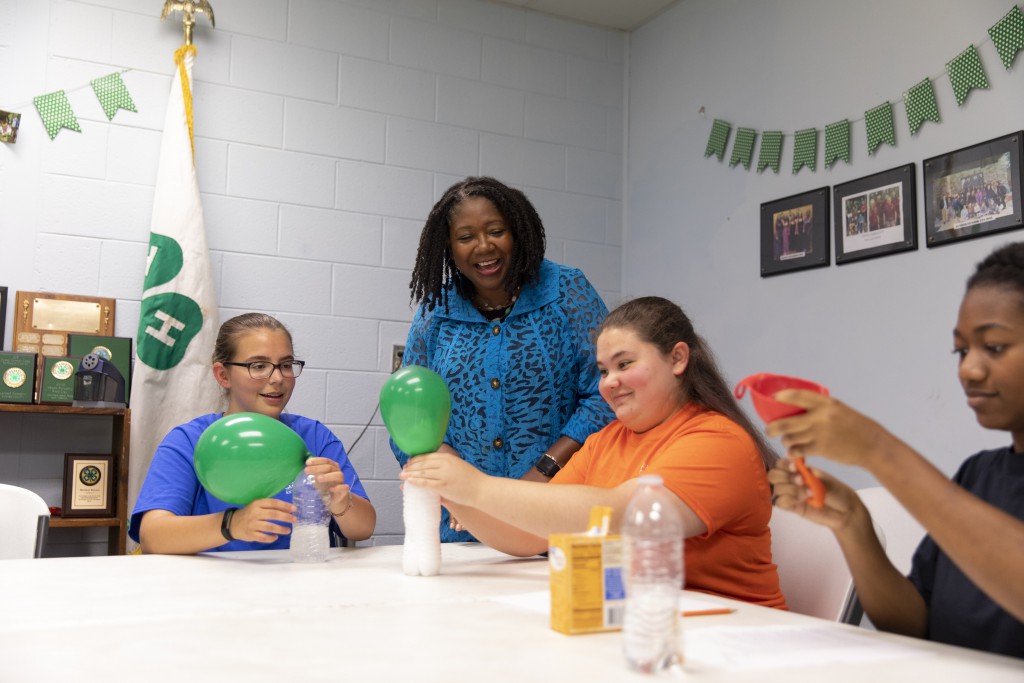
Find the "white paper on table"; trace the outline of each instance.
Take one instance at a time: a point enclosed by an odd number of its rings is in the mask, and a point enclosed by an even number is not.
[[[511,595],[494,598],[495,601],[548,615],[550,614],[550,590],[540,591]],[[683,596],[680,601],[680,609],[684,612],[695,612],[709,610],[719,610],[727,606],[719,603]]]
[[[894,643],[880,640],[857,630],[822,626],[754,626],[750,627],[711,627],[689,630],[685,634],[685,650],[687,662],[713,668],[734,669],[753,669],[809,666],[853,662],[859,663],[924,656],[931,653]]]

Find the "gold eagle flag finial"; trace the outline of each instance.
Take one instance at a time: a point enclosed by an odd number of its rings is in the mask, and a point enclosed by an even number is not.
[[[161,21],[165,20],[173,11],[181,11],[183,15],[183,25],[186,45],[191,45],[196,12],[205,13],[209,18],[211,25],[215,27],[215,21],[213,9],[207,0],[165,0],[161,14]]]

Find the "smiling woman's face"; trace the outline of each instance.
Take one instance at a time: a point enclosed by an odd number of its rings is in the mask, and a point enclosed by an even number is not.
[[[502,215],[491,201],[482,197],[470,197],[459,204],[452,214],[449,232],[449,243],[453,261],[461,274],[473,283],[478,301],[493,305],[501,305],[507,302],[508,296],[504,289],[505,280],[508,274],[514,247],[513,236]]]

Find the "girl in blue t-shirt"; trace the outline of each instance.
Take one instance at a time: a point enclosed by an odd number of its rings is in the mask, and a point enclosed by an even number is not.
[[[213,355],[212,373],[226,394],[227,408],[223,414],[254,412],[280,420],[298,433],[314,457],[307,461],[305,471],[317,477],[317,488],[330,495],[331,526],[335,533],[353,541],[367,539],[375,528],[376,514],[340,441],[326,426],[316,420],[283,413],[305,363],[295,358],[290,332],[276,319],[266,314],[248,313],[230,319],[220,327]],[[289,547],[290,525],[295,522],[290,486],[271,498],[259,499],[237,509],[210,494],[200,483],[194,469],[194,448],[202,432],[222,414],[203,415],[170,431],[156,451],[131,518],[129,534],[147,553],[189,554],[209,550],[247,550]]]

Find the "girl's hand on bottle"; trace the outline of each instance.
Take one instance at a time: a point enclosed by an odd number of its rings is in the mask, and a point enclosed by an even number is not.
[[[290,535],[290,529],[282,524],[294,524],[296,520],[294,513],[295,505],[276,499],[258,499],[236,511],[232,517],[229,531],[236,540],[264,543],[272,543],[281,535]]]
[[[345,483],[344,475],[338,463],[328,458],[320,457],[313,457],[306,460],[305,473],[314,476],[316,488],[322,496],[330,496],[331,509],[336,509],[338,501],[348,497],[348,487]]]

